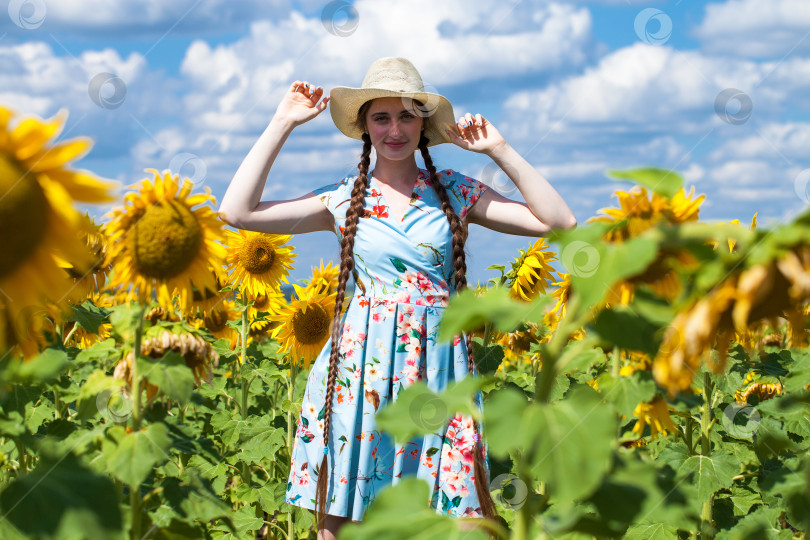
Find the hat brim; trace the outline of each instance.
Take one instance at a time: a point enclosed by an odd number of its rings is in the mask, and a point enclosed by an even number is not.
[[[442,95],[429,92],[402,92],[384,89],[340,87],[331,88],[329,104],[330,113],[337,128],[343,133],[351,138],[362,140],[363,130],[354,125],[358,111],[362,104],[369,100],[382,97],[400,97],[418,100],[424,104],[426,111],[422,116],[428,119],[428,126],[425,130],[425,135],[429,140],[428,146],[452,142],[444,129],[455,130],[456,120],[451,103]]]

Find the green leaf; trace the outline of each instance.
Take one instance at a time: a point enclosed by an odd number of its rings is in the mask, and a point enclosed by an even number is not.
[[[58,451],[48,450],[42,452],[35,469],[11,482],[0,494],[0,509],[4,518],[29,537],[78,538],[112,538],[123,534],[123,525],[115,485],[108,476],[96,474],[73,454],[58,455]]]
[[[425,382],[418,382],[399,392],[395,399],[380,408],[376,416],[378,427],[389,433],[400,443],[404,443],[419,435],[435,433],[446,424],[448,420],[457,413],[479,417],[479,412],[473,401],[473,396],[482,386],[490,381],[490,377],[478,376],[474,377],[468,376],[458,381],[451,382],[444,392],[438,394],[429,389]]]
[[[394,257],[390,257],[390,260],[393,265],[396,269],[397,271],[401,272],[405,272],[407,271],[407,267],[401,259]]]
[[[133,339],[135,330],[138,325],[140,317],[143,315],[143,309],[139,304],[132,302],[117,305],[110,308],[110,320],[113,329],[113,333],[118,336],[121,340],[127,342]]]
[[[145,376],[147,380],[158,387],[164,395],[182,405],[186,404],[190,399],[195,383],[192,371],[186,365],[184,358],[175,351],[168,351],[159,359],[154,359],[147,357],[138,358],[139,372]]]
[[[694,474],[693,481],[698,490],[698,497],[700,501],[707,501],[717,490],[730,487],[734,477],[739,471],[739,465],[731,455],[715,453],[711,456],[694,455],[688,458],[678,470],[678,478]]]
[[[595,347],[595,340],[589,337],[584,338],[586,339],[570,341],[566,344],[562,351],[558,361],[559,371],[565,373],[586,372],[591,367],[606,360],[604,352],[600,349]]]
[[[521,321],[542,321],[547,306],[551,304],[553,299],[546,295],[540,295],[531,302],[524,302],[516,300],[510,297],[508,287],[496,286],[488,289],[481,295],[476,295],[475,289],[467,288],[452,297],[441,321],[437,338],[437,342],[448,342],[464,331],[471,331],[484,328],[486,322],[492,322],[496,329],[505,332],[513,331]]]
[[[490,393],[484,403],[484,429],[489,451],[491,455],[499,459],[504,459],[508,457],[510,452],[521,447],[523,442],[520,437],[524,417],[528,404],[526,397],[520,392],[507,387],[498,389]]]
[[[102,307],[95,306],[90,300],[86,300],[80,305],[73,305],[73,312],[70,319],[76,322],[81,327],[90,333],[94,334],[98,334],[98,327],[109,317],[109,311]]]
[[[602,476],[610,468],[613,442],[617,428],[616,416],[610,409],[601,405],[601,395],[587,386],[576,386],[563,400],[547,404],[537,404],[529,406],[524,414],[522,428],[512,436],[521,440],[526,456],[536,476],[548,482],[550,492],[554,494],[557,501],[565,505],[592,493],[602,481]],[[487,425],[491,425],[498,419],[487,419]]]
[[[118,407],[119,401],[111,402],[111,398],[121,399],[121,394],[118,390],[126,385],[125,381],[106,375],[103,370],[95,370],[80,388],[76,401],[77,417],[82,420],[89,420],[100,412],[114,421],[123,419],[129,416],[130,406],[123,408]]]
[[[424,479],[414,477],[403,478],[396,484],[382,490],[366,512],[361,524],[349,522],[339,530],[338,540],[376,540],[381,537],[390,540],[402,540],[412,538],[422,540],[487,540],[487,535],[479,530],[463,531],[458,528],[458,519],[439,514],[429,506],[431,487]]]
[[[677,528],[667,523],[653,522],[645,520],[628,528],[626,533],[623,538],[626,540],[671,540],[679,538],[677,534]]]
[[[472,338],[473,351],[473,355],[478,374],[487,375],[495,373],[504,358],[504,351],[502,346],[497,344],[490,344],[485,349],[482,345],[482,339],[477,337]]]
[[[70,365],[66,351],[52,348],[47,348],[40,354],[29,361],[13,361],[9,363],[7,368],[2,374],[5,384],[36,384],[53,381]]]
[[[606,400],[614,405],[619,413],[626,418],[632,418],[634,410],[639,403],[651,401],[656,394],[656,386],[649,372],[638,371],[629,376],[620,376],[616,379],[608,372],[603,373],[598,379],[598,385],[602,394]]]
[[[629,170],[609,170],[608,175],[612,180],[626,181],[630,181],[645,187],[650,190],[666,197],[672,197],[680,190],[683,185],[683,180],[680,174],[670,170],[655,168],[641,168]]]
[[[106,457],[107,470],[118,479],[130,485],[137,485],[143,482],[149,475],[154,467],[158,466],[170,458],[167,452],[171,444],[167,427],[161,423],[150,424],[146,429],[126,434]]]
[[[653,357],[656,355],[660,341],[655,337],[661,327],[642,317],[632,308],[617,306],[612,309],[601,311],[592,324],[592,330],[605,342],[612,346],[617,346],[625,350],[642,351]]]

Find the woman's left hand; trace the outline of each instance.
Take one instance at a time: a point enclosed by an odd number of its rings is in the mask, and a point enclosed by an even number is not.
[[[459,118],[455,131],[446,130],[452,143],[464,149],[479,153],[490,154],[494,149],[506,144],[505,140],[496,128],[480,114],[474,114],[468,113],[464,116]]]

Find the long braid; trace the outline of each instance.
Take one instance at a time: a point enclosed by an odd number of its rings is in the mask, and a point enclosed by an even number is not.
[[[366,132],[363,136],[364,144],[361,159],[358,165],[359,175],[355,181],[351,196],[351,202],[346,214],[345,227],[341,242],[341,257],[339,279],[336,294],[336,302],[333,320],[332,337],[325,405],[323,438],[324,444],[324,454],[318,474],[315,497],[315,510],[319,530],[323,530],[325,525],[327,493],[330,475],[326,453],[329,443],[333,399],[338,367],[339,342],[342,329],[340,323],[341,315],[348,278],[354,268],[353,249],[359,218],[363,215],[365,196],[369,181],[367,175],[370,163],[370,157],[372,146],[370,137]]]
[[[442,204],[442,209],[447,217],[452,235],[454,268],[455,268],[454,280],[457,292],[467,287],[466,272],[466,264],[464,248],[466,237],[466,231],[462,221],[453,209],[445,188],[441,183],[427,146],[429,140],[422,134],[418,145],[427,169],[430,174],[430,181]],[[498,514],[489,491],[489,481],[487,477],[477,423],[473,418],[472,423],[475,435],[474,440],[474,483],[484,518],[498,521]],[[471,339],[471,335],[467,333],[465,343],[468,353],[468,371],[471,377],[475,372],[475,366]]]

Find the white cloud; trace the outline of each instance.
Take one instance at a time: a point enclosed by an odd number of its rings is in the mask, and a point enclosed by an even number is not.
[[[723,3],[707,4],[703,21],[694,29],[694,35],[702,41],[702,47],[710,53],[725,54],[732,56],[753,57],[781,57],[790,53],[797,54],[810,54],[810,8],[806,0],[729,0]]]
[[[810,123],[791,122],[783,123],[768,123],[758,129],[754,129],[750,135],[725,141],[710,155],[711,159],[716,162],[745,157],[767,159],[775,161],[790,162],[794,160],[807,160],[807,150],[810,146]]]

